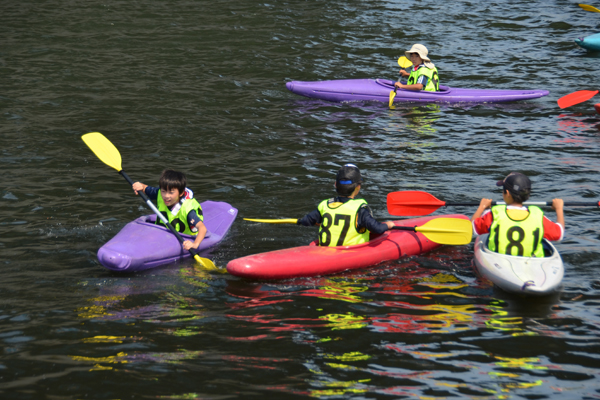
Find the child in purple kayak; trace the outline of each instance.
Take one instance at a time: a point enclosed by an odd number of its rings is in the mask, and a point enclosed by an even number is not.
[[[139,191],[143,191],[151,199],[157,202],[158,209],[169,221],[169,222],[178,232],[189,235],[196,236],[194,241],[187,240],[183,242],[182,246],[184,250],[197,249],[203,240],[207,232],[207,229],[203,222],[203,215],[201,206],[193,196],[193,192],[186,188],[187,181],[186,177],[183,173],[168,169],[163,171],[159,179],[159,187],[151,187],[140,182],[136,182],[131,186],[137,195]],[[163,224],[159,217],[155,224]]]
[[[413,63],[410,74],[404,70],[400,70],[400,75],[404,77],[408,77],[407,83],[396,82],[395,87],[408,90],[421,91],[421,90],[433,92],[439,91],[439,77],[437,69],[428,57],[428,50],[424,45],[418,44],[414,44],[411,49],[405,52],[406,57]]]

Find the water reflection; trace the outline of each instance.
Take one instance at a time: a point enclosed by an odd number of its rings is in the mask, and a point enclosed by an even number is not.
[[[577,136],[587,132],[596,133],[600,130],[600,116],[596,113],[592,114],[592,113],[565,113],[558,115],[558,133],[564,133],[565,139],[565,143],[575,143],[573,144],[581,143],[582,138]],[[578,135],[574,138],[570,136]]]

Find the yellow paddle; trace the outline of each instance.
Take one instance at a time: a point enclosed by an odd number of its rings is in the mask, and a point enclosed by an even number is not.
[[[464,245],[470,243],[472,238],[472,224],[469,220],[457,218],[435,218],[420,226],[411,227],[407,226],[396,226],[392,229],[406,231],[421,232],[428,239],[436,243],[448,245]],[[296,224],[299,219],[254,219],[244,218],[244,220],[255,222],[277,224]]]
[[[578,4],[581,8],[587,11],[593,12],[597,12],[600,13],[600,10],[592,6],[584,4]]]
[[[401,56],[398,60],[398,64],[399,64],[401,68],[405,69],[411,66],[412,66],[412,62],[408,60],[405,56]],[[396,95],[396,87],[394,87],[394,90],[390,92],[389,101],[389,108],[391,109],[395,109],[395,106],[393,106],[393,101]]]
[[[245,218],[243,219],[248,221],[255,222],[264,223],[279,224],[297,224],[298,219],[255,219]]]
[[[83,141],[102,162],[116,170],[125,178],[130,185],[134,183],[125,172],[121,169],[121,155],[117,149],[105,136],[98,132],[92,132],[82,136]],[[158,210],[142,190],[139,194],[146,203],[177,238],[181,244],[184,240],[169,222],[165,216]],[[195,249],[188,250],[194,257],[196,261],[206,268],[211,269],[218,269],[210,259],[200,257]]]

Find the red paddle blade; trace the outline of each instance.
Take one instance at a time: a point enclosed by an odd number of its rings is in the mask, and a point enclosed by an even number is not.
[[[408,216],[419,216],[431,214],[440,207],[444,206],[446,203],[436,198],[432,195],[426,192],[420,191],[400,191],[389,193],[387,197],[387,206],[389,215]]]
[[[575,105],[588,100],[600,92],[597,90],[593,91],[587,90],[581,90],[583,91],[578,91],[567,95],[562,97],[557,101],[558,105],[561,109]]]

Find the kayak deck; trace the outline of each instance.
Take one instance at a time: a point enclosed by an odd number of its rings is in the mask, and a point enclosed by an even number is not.
[[[558,290],[562,282],[564,274],[564,266],[560,255],[554,246],[548,241],[544,239],[543,244],[546,257],[542,258],[516,256],[501,254],[491,251],[487,246],[489,234],[477,236],[474,247],[475,265],[479,273],[498,287],[508,292],[517,294],[538,296],[550,294]]]
[[[390,92],[394,89],[394,81],[382,79],[347,79],[345,80],[311,81],[292,81],[286,83],[287,89],[297,94],[311,98],[316,98],[334,102],[375,101],[389,103]],[[470,102],[489,103],[525,100],[539,98],[549,94],[548,90],[510,90],[488,89],[470,89],[456,88],[440,85],[440,91],[436,92],[414,91],[403,89],[397,89],[394,103],[409,102],[417,102],[426,103],[430,102],[445,103]]]

